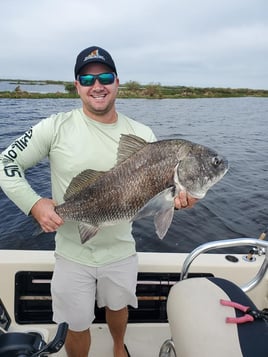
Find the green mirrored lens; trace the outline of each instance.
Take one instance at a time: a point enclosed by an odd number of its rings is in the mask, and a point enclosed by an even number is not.
[[[115,77],[114,73],[101,73],[103,74],[99,74],[97,77],[100,83],[104,85],[112,84],[114,81]]]
[[[79,81],[82,86],[92,86],[94,84],[95,80],[95,76],[93,75],[88,74],[86,75],[80,75],[79,77]]]

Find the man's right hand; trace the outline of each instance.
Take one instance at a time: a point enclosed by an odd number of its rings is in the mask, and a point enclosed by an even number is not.
[[[33,217],[37,220],[44,232],[53,232],[57,230],[64,222],[61,218],[55,211],[54,209],[56,205],[56,203],[54,200],[46,198],[42,198],[36,202],[33,206],[31,210],[31,213]]]

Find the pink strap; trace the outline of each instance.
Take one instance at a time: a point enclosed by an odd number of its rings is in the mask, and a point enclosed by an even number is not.
[[[244,312],[247,312],[249,308],[248,306],[245,306],[235,302],[226,300],[220,299],[220,302],[222,305],[232,307]]]
[[[245,316],[239,317],[226,317],[226,323],[234,323],[239,324],[249,322],[253,322],[254,320],[253,316],[252,316],[248,314],[243,315]]]
[[[248,314],[243,315],[245,316],[239,317],[227,317],[226,319],[226,323],[234,323],[239,324],[243,323],[250,322],[254,321],[254,317]],[[220,299],[220,301],[221,305],[231,307],[237,309],[246,313],[250,308],[247,306],[242,305],[238,303],[231,301]]]

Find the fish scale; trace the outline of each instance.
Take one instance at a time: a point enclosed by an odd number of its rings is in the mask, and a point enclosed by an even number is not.
[[[187,191],[192,196],[200,199],[204,197],[209,188],[221,179],[228,170],[228,161],[209,148],[183,139],[175,139],[165,140],[148,143],[142,139],[133,135],[122,135],[119,144],[117,165],[107,172],[101,173],[90,169],[84,171],[73,179],[64,196],[65,202],[54,209],[66,221],[75,221],[79,223],[79,229],[82,243],[93,237],[102,227],[115,224],[123,220],[133,221],[148,216],[155,216],[155,223],[157,235],[161,238],[165,235],[172,221],[174,208],[174,196],[181,190]]]

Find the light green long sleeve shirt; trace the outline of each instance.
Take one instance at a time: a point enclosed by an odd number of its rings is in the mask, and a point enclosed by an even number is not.
[[[120,134],[134,134],[141,137],[150,143],[156,139],[150,128],[119,113],[117,122],[112,124],[106,124],[95,121],[85,115],[82,109],[75,109],[67,113],[59,113],[41,121],[10,145],[0,156],[0,184],[2,189],[6,194],[25,214],[29,214],[33,205],[42,197],[33,190],[24,176],[24,171],[33,166],[46,157],[48,157],[50,162],[52,191],[52,197],[58,204],[62,203],[64,194],[72,178],[84,170],[89,169],[104,171],[108,170],[115,165]],[[131,234],[132,226],[128,221],[113,226],[102,228],[97,235],[85,244],[81,245],[77,222],[66,222],[58,230],[56,234],[56,253],[68,259],[92,266],[99,266],[125,258],[135,253],[135,242]]]

